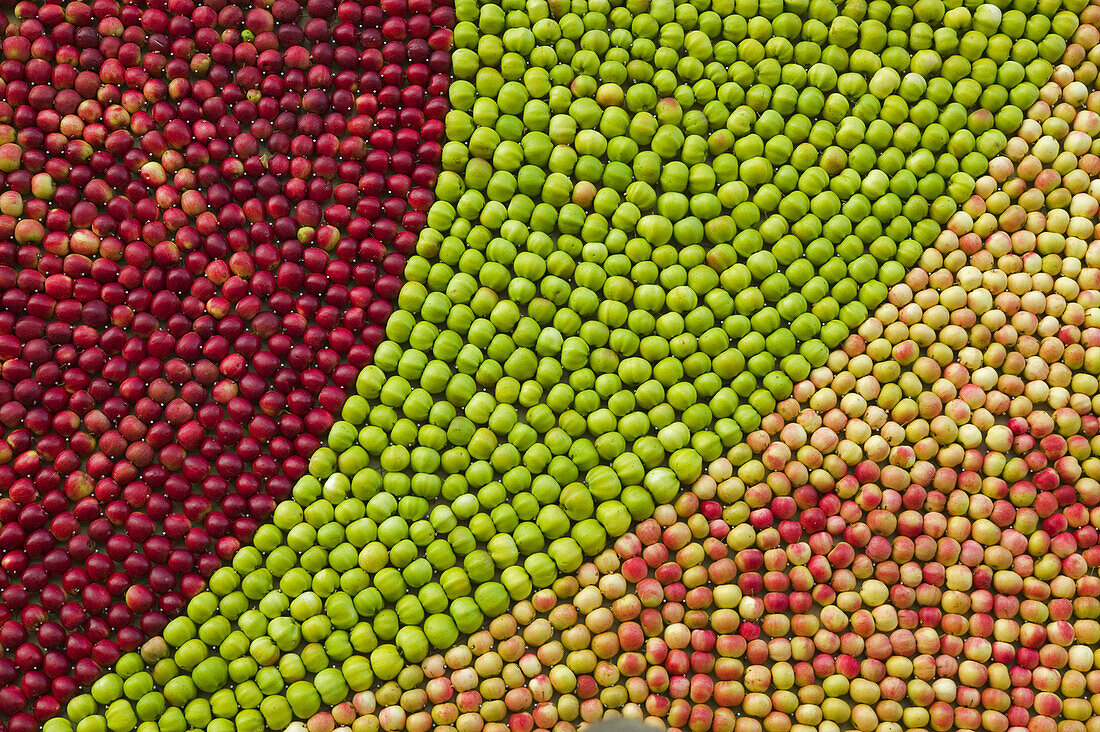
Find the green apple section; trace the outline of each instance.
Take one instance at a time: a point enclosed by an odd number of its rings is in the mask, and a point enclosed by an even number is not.
[[[367,428],[356,437],[366,453],[380,457],[384,491],[445,506],[474,537],[455,553],[487,551],[503,575],[468,576],[472,585],[517,599],[568,571],[699,476],[702,466],[733,446],[875,308],[932,241],[955,236],[947,225],[1040,94],[1077,23],[1076,10],[1056,3],[979,3],[793,2],[530,2],[458,3],[448,136],[436,198],[385,343],[360,379]],[[365,407],[376,399],[389,406],[379,418]]]
[[[168,628],[47,723],[45,732],[168,732],[282,729],[367,689],[415,688],[424,680],[418,664],[583,563],[702,475],[703,466],[728,451],[876,307],[932,241],[950,249],[953,217],[1036,99],[1077,25],[1080,1],[1003,3],[756,0],[502,1],[458,0],[448,134],[436,198],[386,335],[324,447],[274,517]]]

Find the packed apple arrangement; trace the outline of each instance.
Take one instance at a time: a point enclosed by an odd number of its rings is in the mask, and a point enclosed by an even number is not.
[[[1100,5],[1077,0],[690,0],[439,0],[93,3],[15,3],[5,20],[0,78],[0,421],[0,719],[4,732],[375,732],[567,732],[614,713],[693,732],[1100,731],[1100,60]]]

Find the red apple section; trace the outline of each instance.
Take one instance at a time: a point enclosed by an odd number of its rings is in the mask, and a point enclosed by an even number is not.
[[[429,205],[441,148],[453,10],[422,0],[381,3],[277,0],[270,7],[178,0],[146,6],[97,0],[62,4],[18,3],[4,39],[0,74],[0,462],[0,645],[0,708],[11,730],[31,729],[58,711],[69,697],[166,623],[285,497],[338,413],[359,369],[370,361]]]

